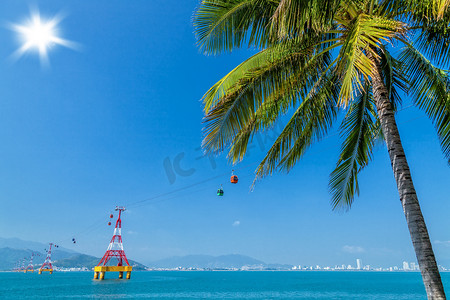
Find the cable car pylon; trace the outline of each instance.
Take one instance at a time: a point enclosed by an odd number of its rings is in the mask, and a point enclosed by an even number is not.
[[[37,253],[32,252],[31,254],[29,263],[27,267],[24,272],[26,273],[29,272],[34,272],[33,260],[34,256],[39,256],[39,254]]]
[[[51,275],[53,272],[53,268],[51,258],[52,246],[55,246],[55,248],[59,247],[53,243],[49,243],[49,249],[48,249],[46,258],[43,264],[40,268],[38,272],[38,274],[42,274],[42,272],[49,272]]]
[[[123,279],[123,273],[126,272],[126,279],[130,279],[131,276],[132,266],[130,266],[124,251],[123,246],[121,234],[121,213],[125,211],[125,207],[121,207],[117,206],[115,209],[118,213],[118,217],[112,238],[106,252],[102,258],[99,263],[94,269],[94,279],[104,280],[105,276],[105,272],[119,272],[119,279]],[[117,266],[107,266],[107,264],[111,258],[116,258],[118,262]]]
[[[27,258],[25,258],[21,260],[21,265],[19,271],[19,272],[23,272],[26,273],[26,269],[25,265]]]

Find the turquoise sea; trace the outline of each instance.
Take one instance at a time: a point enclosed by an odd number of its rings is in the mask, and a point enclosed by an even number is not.
[[[117,273],[108,273],[105,281],[93,281],[93,272],[56,272],[51,275],[47,274],[39,275],[35,273],[0,273],[0,299],[183,299],[381,299],[426,299],[420,273],[386,272],[284,272],[280,271],[248,272],[222,272],[218,271],[208,272],[158,272],[133,272],[131,280],[116,280]],[[443,280],[447,291],[450,291],[450,273],[442,273]]]

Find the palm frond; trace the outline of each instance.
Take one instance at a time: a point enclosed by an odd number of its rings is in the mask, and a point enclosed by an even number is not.
[[[447,64],[450,60],[450,14],[444,18],[446,19],[430,23],[425,23],[421,25],[420,31],[417,35],[413,45],[417,47],[421,52],[426,54],[435,62],[439,64]]]
[[[418,23],[430,23],[441,20],[449,10],[450,0],[404,0],[397,2],[402,2],[406,14],[414,21]]]
[[[232,93],[238,85],[238,82],[249,72],[257,69],[269,64],[276,64],[277,62],[284,61],[288,63],[289,71],[297,64],[301,64],[301,62],[296,62],[297,59],[304,59],[305,54],[312,53],[312,49],[310,46],[314,45],[316,39],[305,39],[300,39],[288,40],[263,50],[246,60],[235,68],[210,88],[205,94],[202,99],[204,104],[204,109],[206,113],[222,99],[226,95]]]
[[[407,92],[408,84],[407,80],[402,71],[403,67],[402,63],[393,57],[386,48],[387,47],[382,46],[378,52],[381,59],[382,77],[384,81],[386,87],[388,91],[388,96],[391,101],[392,105],[395,111],[402,104],[402,100],[398,92],[398,89],[406,93]]]
[[[261,49],[268,45],[270,38],[269,38],[271,18],[276,10],[279,1],[273,0],[202,0],[197,10],[194,15],[194,26],[199,48],[206,54],[216,54],[225,51],[230,51],[234,48],[239,48],[246,42]]]
[[[320,77],[314,86],[300,104],[283,130],[269,150],[257,169],[257,177],[263,177],[270,174],[278,169],[288,172],[303,155],[312,143],[321,139],[328,131],[336,117],[338,109],[337,102],[340,87],[336,79],[327,75]]]
[[[228,156],[233,163],[242,160],[247,150],[248,143],[257,132],[266,130],[272,127],[278,119],[288,111],[299,99],[303,99],[308,97],[307,93],[320,88],[324,80],[320,78],[317,80],[317,75],[305,74],[304,76],[294,73],[289,80],[286,81],[284,85],[280,85],[277,90],[273,91],[256,111],[252,117],[240,130],[232,141],[230,150]],[[329,54],[325,52],[325,60],[328,61]]]
[[[291,38],[301,36],[306,32],[323,32],[330,28],[331,28],[335,11],[337,10],[340,0],[281,0],[273,16],[272,30],[274,30],[279,38]]]
[[[342,83],[339,104],[345,107],[352,101],[356,91],[363,92],[364,88],[362,84],[363,80],[367,80],[372,74],[373,64],[366,54],[369,53],[374,57],[379,58],[377,52],[373,50],[381,47],[383,41],[388,41],[393,38],[402,38],[405,32],[406,24],[401,22],[376,16],[371,16],[361,13],[349,11],[345,13],[351,16],[348,19],[341,13],[338,20],[343,28],[345,28],[347,33],[343,36],[344,42],[341,48],[338,58],[338,71]],[[353,13],[356,17],[351,19]]]
[[[405,71],[410,81],[409,92],[417,106],[426,112],[433,122],[436,128],[443,152],[450,165],[450,99],[449,95],[450,89],[449,75],[447,71],[437,68],[416,49],[411,46],[407,46],[400,55],[400,59],[406,67]]]
[[[380,131],[375,111],[371,91],[367,85],[365,92],[361,93],[354,103],[350,106],[341,126],[341,135],[344,140],[342,147],[340,156],[335,170],[331,173],[329,186],[332,194],[332,205],[333,209],[342,208],[350,209],[355,195],[359,195],[358,173],[368,164],[371,158],[374,145]]]
[[[314,55],[309,48],[301,52],[290,52],[276,57],[280,59],[261,62],[258,68],[248,69],[236,75],[235,82],[207,113],[204,120],[205,124],[203,147],[208,152],[219,152],[229,145],[237,135],[247,124],[251,123],[255,113],[266,100],[276,98],[276,94],[283,90],[293,89],[299,97],[304,97],[307,90],[329,63],[329,54]],[[274,118],[279,114],[272,115],[267,113],[270,105],[263,106],[266,111],[266,115]],[[290,97],[291,101],[283,105],[294,105],[297,97]]]

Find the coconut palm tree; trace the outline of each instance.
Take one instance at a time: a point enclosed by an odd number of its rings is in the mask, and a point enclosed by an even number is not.
[[[446,299],[437,265],[396,123],[395,114],[401,103],[401,93],[407,93],[415,105],[426,113],[435,125],[445,158],[450,162],[450,100],[448,95],[450,84],[448,71],[444,70],[450,59],[450,0],[202,0],[194,16],[194,24],[199,47],[204,54],[216,54],[247,46],[259,51],[234,69],[208,90],[204,96],[205,123],[203,147],[208,153],[219,153],[227,149],[231,161],[235,163],[243,159],[249,142],[256,133],[270,129],[281,118],[290,118],[281,133],[276,139],[257,169],[257,179],[279,171],[290,171],[311,144],[326,136],[339,117],[343,116],[339,128],[343,142],[335,170],[329,175],[332,209],[350,209],[355,196],[359,194],[358,174],[370,162],[375,142],[385,139],[406,220],[429,299]]]

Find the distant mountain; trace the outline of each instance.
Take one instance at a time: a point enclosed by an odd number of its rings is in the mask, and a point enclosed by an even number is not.
[[[25,266],[27,266],[32,252],[40,254],[34,257],[33,262],[36,269],[44,262],[46,255],[46,249],[48,249],[48,245],[41,243],[29,241],[25,241],[17,238],[0,238],[0,270],[9,270],[13,269],[18,261],[26,258]],[[72,250],[61,247],[56,248],[52,248],[52,260],[55,267],[71,268],[72,267],[85,267],[89,269],[97,265],[100,260],[100,258],[79,253]],[[132,265],[136,271],[145,269],[145,266],[137,262],[129,260],[130,265]]]
[[[0,248],[0,270],[10,270],[15,267],[17,262],[20,260],[26,259],[25,265],[28,266],[30,257],[33,252],[38,254],[38,256],[34,256],[33,263],[35,266],[41,265],[44,261],[47,254],[43,251],[39,251],[28,249],[15,249],[8,247]],[[58,248],[52,254],[52,259],[55,260],[73,257],[77,253],[63,251]]]
[[[18,238],[1,238],[0,236],[0,248],[24,249],[29,249],[35,251],[42,252],[46,249],[48,249],[48,244],[41,243],[37,242],[29,241],[22,240]],[[72,253],[78,253],[74,251],[63,247],[59,247],[58,250],[63,252]]]
[[[179,267],[186,268],[209,268],[213,269],[232,268],[241,268],[245,266],[251,266],[255,267],[257,266],[264,267],[268,265],[262,261],[247,256],[241,255],[233,254],[231,255],[214,256],[206,255],[191,255],[180,257],[173,257],[156,261],[149,263],[149,267],[160,268],[175,268]]]
[[[100,258],[88,255],[83,254],[79,254],[74,256],[67,258],[54,261],[54,265],[61,268],[80,268],[85,267],[90,269],[96,266],[100,262]],[[145,270],[145,266],[135,261],[129,260],[130,265],[133,266],[133,270]],[[117,265],[117,260],[115,260],[115,261]]]
[[[19,260],[23,260],[25,258],[29,258],[32,252],[32,250],[19,249],[5,248],[1,248],[0,251],[0,270],[10,270],[14,268]],[[27,260],[24,266],[28,266],[29,261]]]

